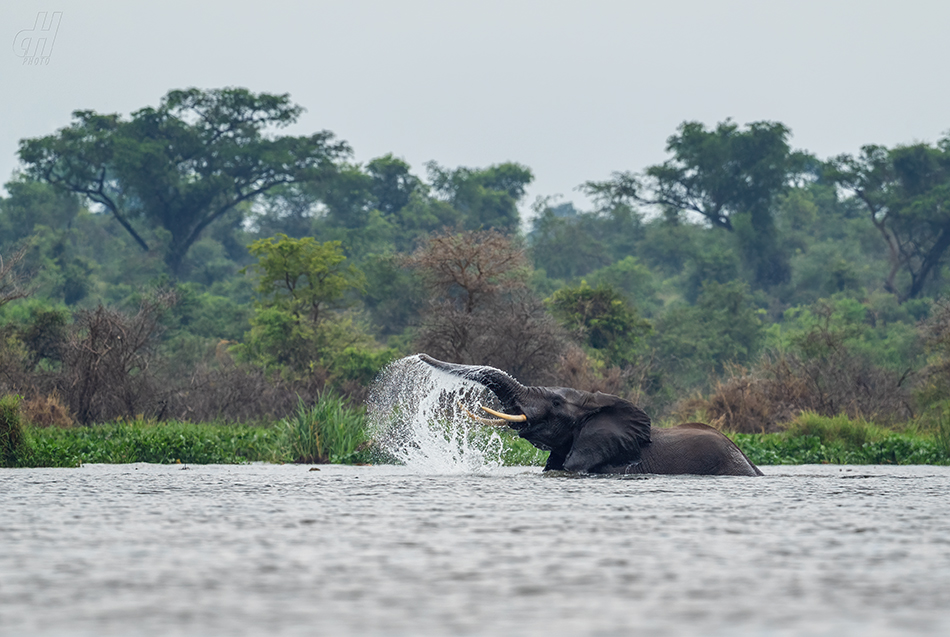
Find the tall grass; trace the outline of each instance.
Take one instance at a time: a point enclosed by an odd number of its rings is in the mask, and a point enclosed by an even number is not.
[[[20,397],[15,395],[6,395],[0,398],[0,466],[16,466],[20,457],[28,450],[29,446],[27,435],[21,420],[20,409]]]
[[[342,398],[325,393],[311,406],[307,406],[302,399],[298,401],[297,410],[292,416],[284,419],[280,423],[292,461],[299,463],[355,462],[360,460],[368,445],[366,434],[366,419],[363,411],[352,408],[346,405]]]

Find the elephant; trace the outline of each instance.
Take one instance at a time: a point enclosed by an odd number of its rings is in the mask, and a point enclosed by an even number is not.
[[[482,410],[497,418],[489,419],[470,415],[487,424],[508,426],[537,448],[550,451],[544,470],[599,474],[682,474],[759,476],[764,475],[731,440],[713,427],[700,423],[688,423],[669,428],[653,428],[649,416],[632,402],[610,394],[559,387],[526,387],[506,373],[493,367],[454,364],[437,360],[425,354],[418,354],[421,361],[439,370],[483,385],[497,397],[503,410],[499,412],[484,406]]]

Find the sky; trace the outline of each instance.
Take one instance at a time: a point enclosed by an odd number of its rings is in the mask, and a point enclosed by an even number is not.
[[[125,114],[155,104],[172,88],[241,86],[255,92],[286,93],[307,110],[287,132],[300,135],[328,129],[351,145],[358,163],[389,153],[408,161],[421,177],[430,159],[448,167],[483,167],[511,160],[530,167],[535,176],[526,204],[541,196],[589,205],[576,188],[587,180],[605,180],[615,171],[638,171],[667,159],[666,140],[683,121],[700,121],[711,127],[730,117],[739,124],[765,120],[782,122],[792,130],[792,146],[825,158],[858,151],[863,144],[933,143],[950,130],[950,1],[786,0],[544,1],[363,0],[253,3],[218,0],[140,2],[93,0],[2,0],[0,16],[0,183],[8,180],[16,168],[19,139],[48,135],[69,124],[74,109]],[[61,13],[48,57],[24,65],[24,44],[40,12]]]

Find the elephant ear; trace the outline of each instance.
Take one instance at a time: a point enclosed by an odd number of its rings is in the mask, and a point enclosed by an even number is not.
[[[595,403],[599,406],[580,428],[575,436],[573,444],[564,461],[564,469],[577,472],[589,472],[603,466],[613,466],[639,463],[641,455],[641,446],[650,443],[651,422],[648,415],[632,403],[619,397],[598,393],[593,395]]]

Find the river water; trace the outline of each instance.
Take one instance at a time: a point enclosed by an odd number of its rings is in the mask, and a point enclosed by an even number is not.
[[[537,468],[496,468],[470,474],[425,475],[405,466],[322,466],[318,472],[299,465],[171,466],[137,465],[87,465],[77,469],[0,470],[0,635],[628,635],[950,635],[950,467],[767,466],[761,478],[668,476],[585,478],[541,474]]]

